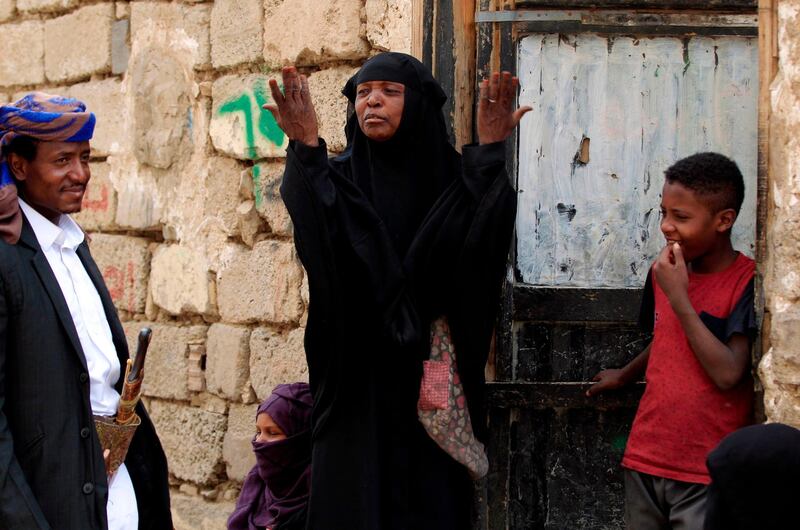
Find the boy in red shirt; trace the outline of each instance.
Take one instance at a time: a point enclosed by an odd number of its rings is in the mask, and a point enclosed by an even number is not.
[[[757,329],[753,304],[754,261],[733,249],[730,234],[744,198],[743,178],[734,161],[715,153],[699,153],[678,161],[666,171],[661,204],[661,229],[667,241],[647,277],[641,316],[642,325],[653,331],[653,339],[639,356],[621,369],[603,370],[592,379],[597,383],[587,392],[589,396],[636,381],[645,373],[646,387],[635,418],[622,463],[624,469],[626,497],[625,522],[628,530],[703,529],[706,489],[710,481],[705,458],[724,436],[752,422],[753,385],[750,374],[750,351]]]

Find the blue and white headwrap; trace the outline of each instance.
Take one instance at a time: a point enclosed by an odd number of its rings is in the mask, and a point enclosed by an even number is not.
[[[52,95],[40,92],[33,92],[14,103],[0,107],[0,148],[6,147],[15,137],[25,136],[41,141],[79,142],[90,140],[93,135],[96,119],[93,113],[87,112],[85,104],[75,99]],[[21,228],[22,220],[18,205],[16,185],[3,153],[0,157],[0,237],[11,243],[17,242]]]

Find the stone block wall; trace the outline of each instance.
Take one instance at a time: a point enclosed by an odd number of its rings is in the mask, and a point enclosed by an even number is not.
[[[778,7],[778,28],[779,72],[771,87],[770,172],[770,217],[767,230],[768,258],[763,268],[765,277],[766,308],[771,318],[769,333],[770,348],[760,361],[759,372],[765,390],[765,410],[768,420],[785,423],[800,428],[800,180],[800,83],[800,0],[779,0]]]
[[[92,149],[92,177],[78,221],[91,237],[90,246],[121,316],[132,349],[143,325],[153,329],[144,387],[145,399],[168,456],[176,529],[224,529],[243,478],[254,462],[251,447],[256,406],[279,383],[308,379],[302,342],[309,288],[292,243],[292,225],[278,193],[287,140],[263,105],[271,100],[267,80],[280,77],[280,66],[296,63],[308,75],[323,135],[334,153],[343,149],[346,103],[339,90],[366,58],[382,50],[411,51],[411,0],[164,0],[156,1],[0,0],[0,101],[12,101],[35,89],[82,99],[98,118]]]

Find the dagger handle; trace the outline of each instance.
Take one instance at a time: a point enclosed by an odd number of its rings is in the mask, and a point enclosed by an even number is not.
[[[144,327],[139,331],[136,356],[127,379],[127,381],[132,383],[141,377],[147,352],[152,336],[152,330],[148,327]]]

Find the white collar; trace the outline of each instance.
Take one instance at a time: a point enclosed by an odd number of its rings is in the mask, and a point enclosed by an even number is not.
[[[78,225],[69,215],[61,214],[58,221],[58,225],[51,222],[25,202],[22,198],[17,199],[24,214],[31,226],[42,249],[47,250],[56,245],[60,248],[68,247],[74,250],[83,242],[85,235]]]

